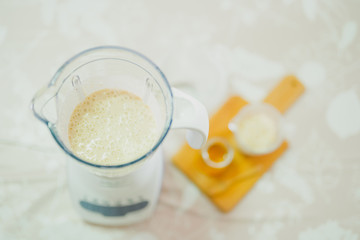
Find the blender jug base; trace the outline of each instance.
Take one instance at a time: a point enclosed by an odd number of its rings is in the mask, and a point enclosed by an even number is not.
[[[69,159],[68,164],[68,169],[69,189],[76,209],[83,219],[87,222],[100,225],[115,226],[127,225],[145,220],[151,216],[155,209],[161,189],[164,165],[161,148],[140,167],[133,172],[121,177],[110,177],[98,176],[91,173],[77,162]]]

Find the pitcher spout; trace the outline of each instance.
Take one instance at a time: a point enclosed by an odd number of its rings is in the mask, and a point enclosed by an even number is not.
[[[42,88],[36,93],[31,102],[31,108],[35,117],[47,125],[49,125],[49,123],[55,123],[57,119],[56,106],[56,96],[57,92],[54,86],[47,86]]]

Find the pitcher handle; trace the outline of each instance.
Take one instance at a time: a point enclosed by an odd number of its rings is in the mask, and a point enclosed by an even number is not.
[[[206,108],[203,104],[193,97],[175,88],[172,88],[174,99],[174,111],[172,127],[174,129],[187,129],[186,138],[188,143],[192,148],[199,149],[202,145],[206,143],[208,137],[209,129],[209,120]]]

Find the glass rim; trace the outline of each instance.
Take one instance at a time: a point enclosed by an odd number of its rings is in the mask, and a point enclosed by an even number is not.
[[[160,74],[161,77],[168,89],[170,94],[170,119],[164,128],[156,144],[147,152],[141,156],[129,162],[121,164],[115,165],[102,165],[88,162],[77,156],[65,145],[58,134],[55,124],[48,121],[44,122],[49,129],[53,137],[57,143],[65,152],[67,154],[76,160],[84,164],[94,167],[105,169],[116,169],[130,166],[150,156],[159,146],[162,143],[169,131],[172,123],[173,115],[173,94],[169,82],[164,74],[157,65],[148,58],[142,54],[134,50],[128,48],[117,46],[100,46],[87,49],[75,55],[66,61],[56,72],[48,85],[48,87],[54,86],[59,79],[60,74],[62,73],[67,66],[84,55],[93,52],[104,50],[111,50],[122,51],[127,52],[133,54],[149,63],[152,68]],[[57,96],[60,87],[56,92],[55,96]],[[63,81],[67,81],[65,77]],[[43,119],[39,119],[43,121]]]

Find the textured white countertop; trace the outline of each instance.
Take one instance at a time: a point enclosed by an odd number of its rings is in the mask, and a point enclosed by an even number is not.
[[[246,1],[227,0],[209,1],[99,1],[39,0],[17,1],[0,1],[0,80],[0,239],[100,239],[104,240],[123,239],[208,239],[212,240],[243,239],[356,240],[360,237],[360,1],[322,0],[268,0]],[[135,49],[152,59],[164,72],[172,85],[182,88],[203,102],[211,115],[232,94],[239,94],[252,103],[260,101],[285,74],[294,74],[306,85],[306,92],[286,114],[286,132],[290,147],[287,151],[231,213],[221,214],[194,185],[171,164],[170,158],[184,141],[183,132],[171,132],[164,144],[166,163],[165,176],[159,203],[154,216],[145,222],[130,227],[110,228],[90,225],[82,221],[72,208],[66,184],[64,156],[45,126],[34,118],[29,107],[31,98],[39,88],[47,84],[59,66],[74,54],[91,47],[111,44]]]

